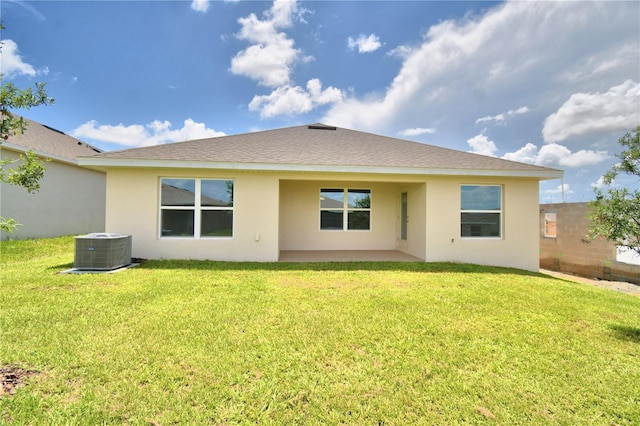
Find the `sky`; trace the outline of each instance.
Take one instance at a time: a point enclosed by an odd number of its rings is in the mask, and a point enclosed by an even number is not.
[[[314,123],[331,125],[565,170],[565,177],[540,183],[540,202],[591,201],[604,173],[617,161],[620,137],[640,124],[640,2],[532,1],[495,2],[471,1],[189,1],[28,1],[0,0],[2,23],[0,65],[3,81],[25,88],[41,81],[56,104],[17,112],[107,151]],[[638,180],[618,178],[615,185],[638,188]]]

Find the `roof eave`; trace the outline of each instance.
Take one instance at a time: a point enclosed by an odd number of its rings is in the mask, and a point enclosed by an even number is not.
[[[483,176],[536,178],[542,180],[562,178],[565,173],[561,170],[542,168],[538,170],[524,170],[510,169],[506,170],[494,169],[472,169],[405,167],[342,165],[321,165],[266,163],[211,162],[199,161],[165,160],[131,159],[88,157],[78,157],[78,165],[105,171],[108,168],[120,167],[133,168],[174,168],[267,171],[296,172],[318,172],[341,173],[405,175]]]
[[[78,161],[68,158],[46,152],[35,149],[30,148],[20,145],[13,144],[5,141],[0,146],[0,148],[4,148],[9,150],[18,152],[25,153],[29,151],[33,151],[37,156],[46,158],[60,162],[70,164],[75,166],[79,165]]]

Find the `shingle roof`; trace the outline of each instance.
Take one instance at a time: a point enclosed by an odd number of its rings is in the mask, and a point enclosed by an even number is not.
[[[538,166],[470,153],[399,139],[341,128],[315,124],[227,136],[102,153],[80,162],[92,166],[122,164],[139,165],[143,162],[189,162],[237,164],[255,164],[313,166],[419,169],[436,169],[513,171],[524,173],[543,173],[560,176],[563,171]]]
[[[1,145],[7,148],[16,148],[22,150],[32,150],[38,154],[66,161],[77,164],[77,157],[90,155],[100,153],[101,151],[60,131],[25,118],[23,118],[28,127],[22,135],[11,136]]]

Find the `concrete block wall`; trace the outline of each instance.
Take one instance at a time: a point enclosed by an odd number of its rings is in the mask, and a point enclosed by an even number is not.
[[[616,281],[625,281],[640,284],[640,266],[616,261],[617,249],[615,245],[601,238],[590,241],[587,237],[589,221],[588,216],[589,203],[560,203],[556,204],[540,204],[540,267],[546,269],[592,278]],[[556,213],[556,237],[545,237],[545,213]]]

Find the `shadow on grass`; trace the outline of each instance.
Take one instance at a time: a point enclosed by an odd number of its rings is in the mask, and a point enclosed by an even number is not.
[[[50,270],[65,270],[72,269],[74,266],[74,262],[70,262],[70,263],[61,264],[48,267],[47,269]]]
[[[409,262],[375,261],[327,262],[230,262],[199,260],[146,260],[138,269],[164,270],[168,269],[181,270],[187,269],[191,270],[222,271],[349,271],[396,271],[441,273],[445,272],[466,273],[479,273],[510,274],[544,278],[554,278],[543,274],[517,269],[486,266],[471,264],[440,262]]]
[[[640,343],[640,328],[626,325],[612,324],[607,327],[612,330],[617,338],[621,340],[636,343]]]
[[[301,262],[242,262],[199,260],[173,260],[169,259],[159,260],[134,259],[135,263],[141,264],[135,269],[160,270],[191,270],[214,271],[396,271],[434,273],[468,273],[491,274],[507,274],[570,282],[566,280],[543,273],[533,272],[521,269],[449,262],[403,262],[389,261]],[[48,267],[47,269],[56,271],[72,269],[75,263],[71,262]]]

